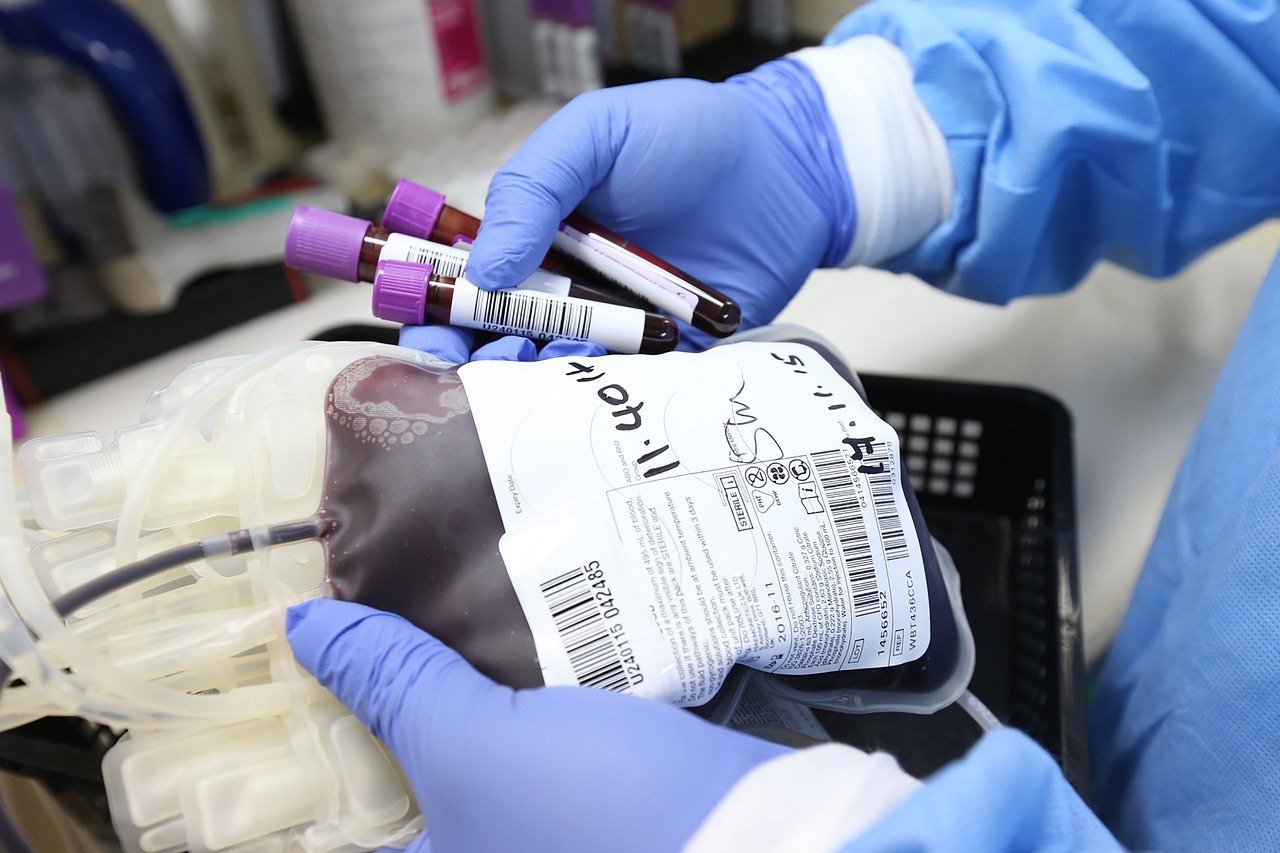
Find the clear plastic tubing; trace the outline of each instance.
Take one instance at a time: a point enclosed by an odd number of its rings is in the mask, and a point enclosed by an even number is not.
[[[737,303],[699,280],[577,212],[561,223],[550,252],[540,264],[542,268],[596,285],[615,284],[680,319],[718,338],[735,333],[741,322],[741,311]],[[444,195],[412,181],[399,180],[384,209],[381,225],[390,231],[451,244],[459,237],[474,240],[478,233],[480,220],[446,204]]]
[[[377,316],[402,322],[435,321],[502,334],[515,334],[544,339],[568,339],[594,342],[616,353],[659,353],[674,349],[679,337],[678,327],[670,318],[635,308],[575,297],[569,281],[563,293],[516,290],[484,291],[462,278],[467,252],[404,234],[391,232],[368,221],[328,211],[300,206],[293,215],[286,240],[285,262],[296,269],[342,280],[372,282],[375,286],[374,303]],[[403,290],[404,308],[398,311],[397,288]]]
[[[76,671],[67,674],[44,667],[34,682],[51,685],[83,715],[96,715],[125,726],[140,725],[159,726],[187,716],[234,719],[261,716],[289,706],[288,692],[273,684],[242,687],[225,694],[192,696],[128,675],[70,631],[37,586],[34,576],[13,566],[10,572],[0,559],[0,570],[12,604],[22,615],[22,619],[40,638],[41,645]],[[207,411],[248,376],[308,345],[303,342],[272,350],[245,361],[200,389],[176,420],[168,424],[137,475],[120,511],[115,555],[120,566],[135,561],[143,512],[158,470],[176,442]],[[94,685],[107,693],[94,692]]]
[[[90,681],[48,664],[50,654],[67,664],[88,657],[101,674],[114,674],[117,681],[132,681],[102,657],[86,648],[82,654],[64,654],[69,633],[29,572],[22,570],[28,565],[15,532],[17,521],[11,489],[0,485],[0,578],[5,594],[0,596],[0,655],[15,675],[43,693],[48,701],[73,715],[98,717],[102,721],[126,727],[141,725],[160,727],[182,722],[186,713],[201,717],[237,718],[263,715],[289,707],[288,689],[242,688],[223,695],[193,696],[148,684],[148,698],[157,698],[151,690],[163,690],[163,697],[174,700],[170,708],[142,710],[131,699],[94,690]],[[11,458],[7,418],[0,416],[0,465],[0,474],[11,483],[12,473],[7,460]],[[58,649],[40,652],[27,624],[49,628],[48,634],[41,632],[41,645],[45,645],[51,634],[61,635]],[[21,618],[15,607],[21,602],[37,617],[33,620]]]

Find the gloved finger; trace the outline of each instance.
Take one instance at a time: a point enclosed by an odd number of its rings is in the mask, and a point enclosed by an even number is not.
[[[625,136],[625,98],[616,90],[589,93],[574,99],[540,126],[492,178],[487,195],[483,220],[468,261],[467,279],[488,290],[514,286],[533,273],[546,253],[560,223],[608,173]]]
[[[538,354],[538,360],[543,360],[564,357],[587,357],[598,356],[606,354],[606,350],[598,344],[590,342],[558,339],[547,343]]]
[[[389,847],[385,847],[378,850],[377,853],[431,853],[432,849],[430,833],[424,829],[420,834],[413,838],[405,848]]]
[[[685,323],[679,322],[679,338],[676,349],[683,352],[701,352],[720,340],[708,333],[692,327]],[[743,329],[749,328],[744,322]]]
[[[403,849],[390,847],[384,848],[378,853],[431,853],[432,849],[430,837],[429,833],[424,829],[420,834],[409,843],[408,847]]]
[[[509,335],[479,347],[471,355],[471,361],[532,361],[537,359],[537,346],[532,340],[519,336]]]
[[[470,359],[475,342],[475,336],[472,330],[449,325],[434,324],[421,326],[413,325],[402,326],[398,345],[427,353],[456,364],[466,363]]]
[[[415,746],[437,730],[447,737],[473,709],[479,697],[499,688],[444,644],[397,616],[354,603],[317,599],[289,608],[286,619],[286,635],[298,662],[389,747],[405,767]]]

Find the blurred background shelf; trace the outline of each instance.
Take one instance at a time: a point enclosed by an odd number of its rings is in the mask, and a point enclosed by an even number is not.
[[[147,395],[192,362],[307,338],[338,326],[370,323],[368,287],[286,276],[280,264],[284,215],[298,202],[359,211],[376,206],[398,177],[433,185],[464,210],[481,215],[488,178],[532,130],[570,96],[590,88],[681,74],[717,81],[819,39],[855,3],[848,0],[598,0],[584,3],[489,0],[37,0],[0,7],[0,373],[24,406],[31,434],[113,430],[135,421]],[[1224,245],[1167,282],[1154,282],[1102,263],[1074,292],[997,307],[962,301],[909,278],[872,270],[818,270],[779,319],[808,326],[831,340],[860,372],[1038,389],[1061,401],[1072,416],[1082,645],[1086,665],[1095,666],[1116,631],[1176,467],[1226,352],[1280,241],[1280,225],[1271,223]],[[950,516],[939,506],[929,520],[950,535],[1000,542],[1003,532]],[[136,107],[145,94],[171,106],[163,127],[146,123]],[[123,56],[146,57],[146,79],[121,77],[109,67]],[[415,50],[387,50],[388,27]],[[97,39],[61,39],[68,26],[86,34],[92,24]]]

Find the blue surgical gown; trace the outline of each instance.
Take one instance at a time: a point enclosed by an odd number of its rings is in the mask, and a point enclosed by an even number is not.
[[[1152,275],[1172,273],[1217,243],[1280,212],[1280,14],[1273,0],[879,0],[843,20],[829,40],[876,33],[899,45],[913,64],[916,86],[947,141],[958,184],[952,216],[917,246],[886,264],[952,292],[993,302],[1066,289],[1102,257]],[[1280,849],[1280,262],[1272,268],[1234,345],[1176,481],[1124,623],[1112,648],[1090,714],[1094,815],[1069,788],[1049,757],[1029,740],[1009,730],[991,734],[855,843],[857,849],[1105,848],[1116,842],[1142,849]]]

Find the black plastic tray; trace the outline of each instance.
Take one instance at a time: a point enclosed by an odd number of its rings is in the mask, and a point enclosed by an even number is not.
[[[1002,722],[1023,730],[1057,758],[1068,780],[1087,798],[1088,765],[1083,667],[1078,590],[1072,427],[1068,412],[1056,399],[1028,389],[863,374],[861,378],[873,408],[899,431],[904,461],[931,533],[951,552],[961,577],[963,601],[976,644],[976,668],[970,688]],[[924,776],[963,754],[982,733],[961,709],[952,707],[931,716],[904,714],[847,715],[819,710],[818,717],[834,738],[868,749],[883,749],[896,755],[907,771]]]

